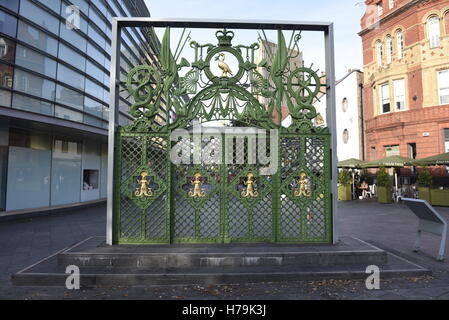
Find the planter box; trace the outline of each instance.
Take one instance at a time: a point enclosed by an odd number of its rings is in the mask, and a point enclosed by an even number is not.
[[[338,200],[343,201],[348,201],[352,200],[351,187],[351,185],[339,185],[338,188]]]
[[[378,198],[378,202],[381,203],[392,203],[392,196],[391,187],[378,186],[377,190]]]
[[[426,200],[430,205],[431,203],[431,197],[430,188],[428,187],[420,187],[418,188],[419,194],[419,199],[424,200]]]
[[[430,192],[430,202],[432,205],[439,206],[449,206],[449,190],[443,190],[435,189],[431,189]]]

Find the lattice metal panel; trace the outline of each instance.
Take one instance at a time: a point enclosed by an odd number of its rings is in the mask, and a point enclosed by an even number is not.
[[[162,194],[146,209],[144,213],[145,219],[145,240],[153,240],[152,242],[169,242],[169,217],[167,213],[167,202],[168,194]]]
[[[280,241],[289,242],[329,242],[331,238],[331,214],[330,205],[331,201],[330,184],[330,135],[304,135],[298,136],[286,135],[281,138],[281,188],[278,232]]]
[[[173,235],[173,241],[179,243],[185,242],[189,243],[202,242],[223,242],[222,227],[222,208],[220,182],[221,182],[221,151],[218,147],[222,144],[216,138],[204,136],[200,141],[200,148],[196,151],[192,151],[190,158],[191,164],[174,164],[173,169],[172,185],[175,191],[174,198],[174,209],[172,213],[174,222]],[[195,150],[195,145],[196,139],[188,139],[184,138],[178,147],[185,150]],[[201,156],[195,159],[196,152]],[[200,165],[193,162],[200,160]],[[213,153],[216,147],[217,154]]]
[[[301,235],[301,228],[302,224],[301,219],[301,210],[299,206],[292,200],[284,194],[281,196],[280,209],[279,223],[280,227],[280,239],[285,241],[298,239]]]
[[[142,136],[135,135],[131,136],[126,136],[122,137],[121,142],[120,158],[121,166],[121,182],[129,178],[132,173],[142,164],[142,160],[144,145],[143,141],[144,137]]]
[[[141,239],[142,220],[141,209],[129,198],[123,195],[120,199],[120,212],[124,214],[120,214],[120,234],[121,238],[132,239]]]
[[[238,162],[248,163],[248,152],[249,148],[253,148],[253,155],[257,155],[256,144],[250,144],[248,137],[243,140],[235,139],[235,143],[233,153],[233,163],[227,164],[226,167],[228,185],[226,187],[226,217],[225,224],[227,231],[227,241],[236,242],[254,242],[259,241],[268,242],[275,241],[273,229],[273,220],[276,213],[273,209],[273,187],[272,183],[273,175],[265,176],[260,174],[263,167],[259,162],[256,156],[253,157],[254,164],[249,164],[243,165]]]
[[[119,209],[116,213],[119,217],[119,234],[118,243],[166,243],[170,242],[169,225],[169,198],[168,193],[169,187],[167,180],[169,176],[168,157],[168,139],[167,135],[143,134],[125,134],[121,135],[121,147],[119,155],[120,182],[116,189],[120,194],[120,200],[117,205]]]

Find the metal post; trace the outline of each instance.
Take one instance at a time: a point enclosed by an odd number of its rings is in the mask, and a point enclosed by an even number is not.
[[[112,23],[111,63],[110,78],[110,94],[109,117],[108,148],[108,164],[107,179],[108,183],[107,188],[107,212],[106,235],[106,242],[109,246],[113,244],[113,228],[114,220],[113,222],[114,202],[113,204],[114,196],[114,169],[115,137],[116,130],[118,126],[118,116],[119,86],[120,54],[121,31],[118,22],[117,18],[113,18]]]
[[[334,28],[331,22],[325,32],[325,55],[326,67],[327,89],[327,96],[326,101],[327,103],[326,116],[328,120],[328,126],[330,130],[332,142],[331,159],[332,181],[331,180],[332,200],[332,213],[333,235],[333,242],[334,244],[338,242],[337,213],[337,197],[338,193],[337,188],[337,180],[338,175],[337,166],[338,159],[337,158],[337,144],[336,121],[336,104],[335,81],[335,68],[334,45]]]

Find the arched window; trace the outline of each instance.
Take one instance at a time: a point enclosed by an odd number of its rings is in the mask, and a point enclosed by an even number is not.
[[[404,35],[401,29],[396,32],[397,50],[397,56],[398,60],[402,59],[403,58],[404,44]]]
[[[347,144],[349,140],[349,133],[348,129],[344,129],[342,137],[344,144]]]
[[[393,42],[391,36],[388,35],[386,39],[386,56],[387,64],[391,64],[392,63],[393,51]]]
[[[378,66],[382,66],[383,54],[383,49],[381,41],[377,41],[376,44],[376,50],[377,62]]]
[[[427,23],[427,28],[428,36],[430,43],[430,48],[435,48],[440,46],[440,21],[438,16],[432,16],[428,18]]]
[[[348,110],[348,100],[345,96],[345,98],[343,98],[342,103],[342,111],[345,112]]]

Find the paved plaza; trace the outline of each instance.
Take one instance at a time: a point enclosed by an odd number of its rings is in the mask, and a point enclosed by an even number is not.
[[[414,215],[403,204],[382,205],[370,200],[339,203],[339,222],[340,234],[359,238],[429,269],[433,272],[432,276],[381,280],[381,290],[368,291],[365,287],[364,281],[350,280],[297,281],[299,282],[208,286],[180,286],[89,288],[78,290],[69,290],[53,287],[13,287],[10,283],[10,275],[56,252],[88,237],[105,235],[106,211],[104,206],[78,210],[69,213],[57,214],[0,223],[0,299],[259,299],[449,299],[449,258],[444,262],[437,262],[435,258],[439,244],[438,237],[424,234],[421,253],[412,252],[416,231],[417,221]],[[449,222],[449,208],[436,207],[438,212]]]

